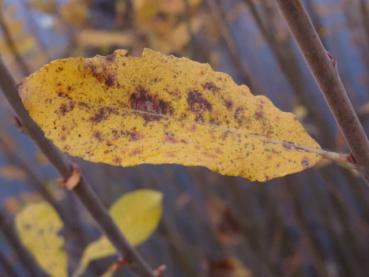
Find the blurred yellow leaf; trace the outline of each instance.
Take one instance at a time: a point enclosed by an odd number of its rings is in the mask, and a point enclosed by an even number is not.
[[[63,19],[67,21],[70,24],[74,25],[78,27],[84,26],[86,24],[89,14],[89,1],[85,0],[69,0],[61,6],[60,13],[62,15]]]
[[[58,6],[55,0],[28,0],[28,3],[30,7],[39,11],[46,13],[54,13],[57,11],[58,7]]]
[[[94,58],[72,58],[54,61],[26,79],[20,86],[20,90],[24,104],[31,116],[41,127],[48,138],[52,139],[58,147],[72,155],[95,162],[102,162],[114,165],[131,166],[146,163],[156,164],[173,163],[191,166],[205,166],[221,174],[239,176],[252,180],[263,181],[300,171],[313,165],[321,158],[313,152],[319,151],[319,145],[309,136],[293,114],[280,111],[265,96],[253,96],[247,86],[239,86],[226,74],[213,71],[209,65],[195,62],[185,58],[177,58],[146,49],[140,57],[128,57],[126,51],[119,50],[106,57],[98,56]]]
[[[63,226],[63,223],[51,205],[46,202],[41,202],[37,203],[33,203],[28,205],[18,213],[15,220],[17,232],[26,248],[32,253],[39,264],[46,272],[52,276],[67,276],[67,257],[64,248],[64,240],[58,233]]]
[[[135,40],[135,38],[132,33],[125,33],[121,31],[117,32],[106,31],[92,30],[81,30],[78,34],[76,39],[80,47],[94,47],[117,46],[123,46],[132,45]]]
[[[34,39],[30,36],[24,36],[17,39],[16,49],[19,54],[24,55],[29,54],[30,51],[35,49],[35,43]],[[3,55],[12,55],[10,50],[9,50],[7,45],[1,38],[0,40],[0,50]]]
[[[135,16],[137,25],[137,29],[147,34],[151,47],[157,49],[165,53],[175,52],[181,50],[189,41],[189,36],[187,28],[187,22],[182,18],[187,12],[183,0],[134,0],[134,6]],[[193,31],[196,33],[204,21],[198,16],[193,18],[189,18]],[[201,2],[201,0],[189,0],[189,7],[192,9],[198,6]]]
[[[110,209],[110,213],[115,222],[116,222],[131,245],[136,246],[142,243],[149,238],[158,226],[162,213],[162,193],[157,191],[146,189],[141,189],[126,194],[116,201]],[[85,250],[79,266],[74,275],[74,276],[78,276],[83,273],[90,262],[96,259],[102,258],[114,254],[115,250],[106,237],[102,235],[102,237],[89,245]]]

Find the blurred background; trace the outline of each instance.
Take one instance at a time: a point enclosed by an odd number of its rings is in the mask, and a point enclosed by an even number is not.
[[[369,189],[360,178],[342,167],[326,162],[304,172],[261,184],[249,182],[241,178],[221,176],[204,168],[188,168],[170,165],[153,166],[147,165],[130,168],[121,168],[78,161],[86,177],[107,207],[124,193],[141,187],[157,189],[164,193],[164,215],[159,228],[149,240],[138,248],[152,266],[167,265],[166,276],[369,276]],[[308,131],[324,148],[339,152],[347,151],[346,145],[283,20],[272,0],[0,0],[0,54],[17,82],[52,59],[71,56],[92,56],[96,54],[107,54],[118,48],[128,49],[132,54],[139,54],[145,47],[211,64],[214,69],[231,74],[237,83],[249,85],[255,94],[267,95],[280,109],[295,113]],[[58,187],[56,173],[32,142],[18,129],[13,111],[0,95],[0,276],[29,276],[36,264],[27,262],[27,251],[21,251],[13,224],[15,214],[27,203],[45,199],[58,208],[66,226],[60,235],[66,238],[70,273],[75,268],[85,246],[102,235],[74,196]],[[369,0],[302,0],[327,49],[337,60],[340,73],[361,120],[368,131],[369,125]],[[110,257],[90,263],[86,276],[99,276],[117,257]],[[116,276],[128,274],[123,267],[116,272]]]

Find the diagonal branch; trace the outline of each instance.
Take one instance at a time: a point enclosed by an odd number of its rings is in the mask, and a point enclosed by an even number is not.
[[[357,116],[340,77],[337,69],[336,62],[325,49],[311,21],[300,0],[276,0],[279,7],[288,24],[290,29],[296,40],[310,69],[324,96],[327,103],[347,141],[358,164],[363,170],[365,179],[369,184],[369,145],[367,137],[363,128]]]
[[[120,230],[114,222],[96,194],[86,182],[82,176],[78,184],[72,191],[73,191],[98,224],[119,254],[133,264],[141,276],[154,276],[153,271],[143,258],[139,254],[129,243]],[[59,172],[64,179],[69,179],[72,170],[72,166],[66,162],[61,154],[53,145],[50,141],[46,139],[42,131],[31,118],[25,109],[18,94],[14,81],[1,60],[0,58],[0,88],[10,104],[17,114],[27,132],[51,163]]]
[[[28,75],[30,73],[30,69],[17,49],[16,44],[12,36],[10,31],[7,26],[3,13],[4,13],[3,9],[4,8],[0,6],[0,29],[2,33],[4,40],[16,63],[19,68],[24,76]]]

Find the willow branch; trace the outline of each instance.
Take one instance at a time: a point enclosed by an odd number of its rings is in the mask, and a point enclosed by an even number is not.
[[[142,276],[154,276],[153,271],[143,258],[140,255],[129,243],[111,217],[96,194],[87,183],[82,175],[79,182],[72,190],[86,208],[110,241],[120,255],[130,262]],[[46,139],[42,131],[31,118],[25,109],[17,91],[14,81],[1,60],[0,61],[0,88],[10,104],[17,114],[28,134],[34,141],[50,162],[59,172],[62,177],[66,180],[69,178],[72,172],[72,165],[68,164],[60,153],[49,140]]]
[[[319,87],[345,138],[358,164],[362,169],[365,178],[369,183],[369,145],[367,137],[350,100],[337,70],[336,62],[325,49],[307,13],[299,0],[276,0],[280,9],[288,24],[291,31],[294,36],[313,75]]]

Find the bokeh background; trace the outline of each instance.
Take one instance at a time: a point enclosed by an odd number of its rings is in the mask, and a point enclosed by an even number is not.
[[[221,176],[204,168],[168,165],[154,166],[146,165],[130,168],[120,168],[77,160],[87,178],[107,207],[124,193],[141,187],[158,189],[164,193],[164,215],[159,228],[149,240],[137,248],[152,265],[166,264],[167,268],[166,276],[369,276],[369,189],[358,176],[344,168],[326,161],[307,171],[262,184],[249,182],[241,178]],[[52,59],[71,56],[92,56],[96,54],[107,54],[118,48],[128,49],[132,54],[139,54],[145,47],[211,64],[217,70],[229,73],[237,82],[249,85],[255,94],[267,95],[280,109],[295,113],[308,131],[324,148],[339,152],[348,151],[345,143],[273,0],[20,0],[0,0],[0,54],[17,82]],[[61,235],[67,237],[70,273],[76,267],[85,245],[102,235],[73,195],[58,187],[56,173],[32,142],[17,126],[14,114],[4,99],[0,97],[0,276],[28,276],[35,264],[26,262],[25,253],[20,251],[13,225],[14,217],[23,205],[43,198],[60,207],[67,221]],[[340,73],[354,105],[365,128],[369,129],[369,0],[302,0],[327,49],[337,60]],[[91,263],[85,276],[99,276],[117,257],[110,257]],[[123,267],[115,275],[128,274]]]

